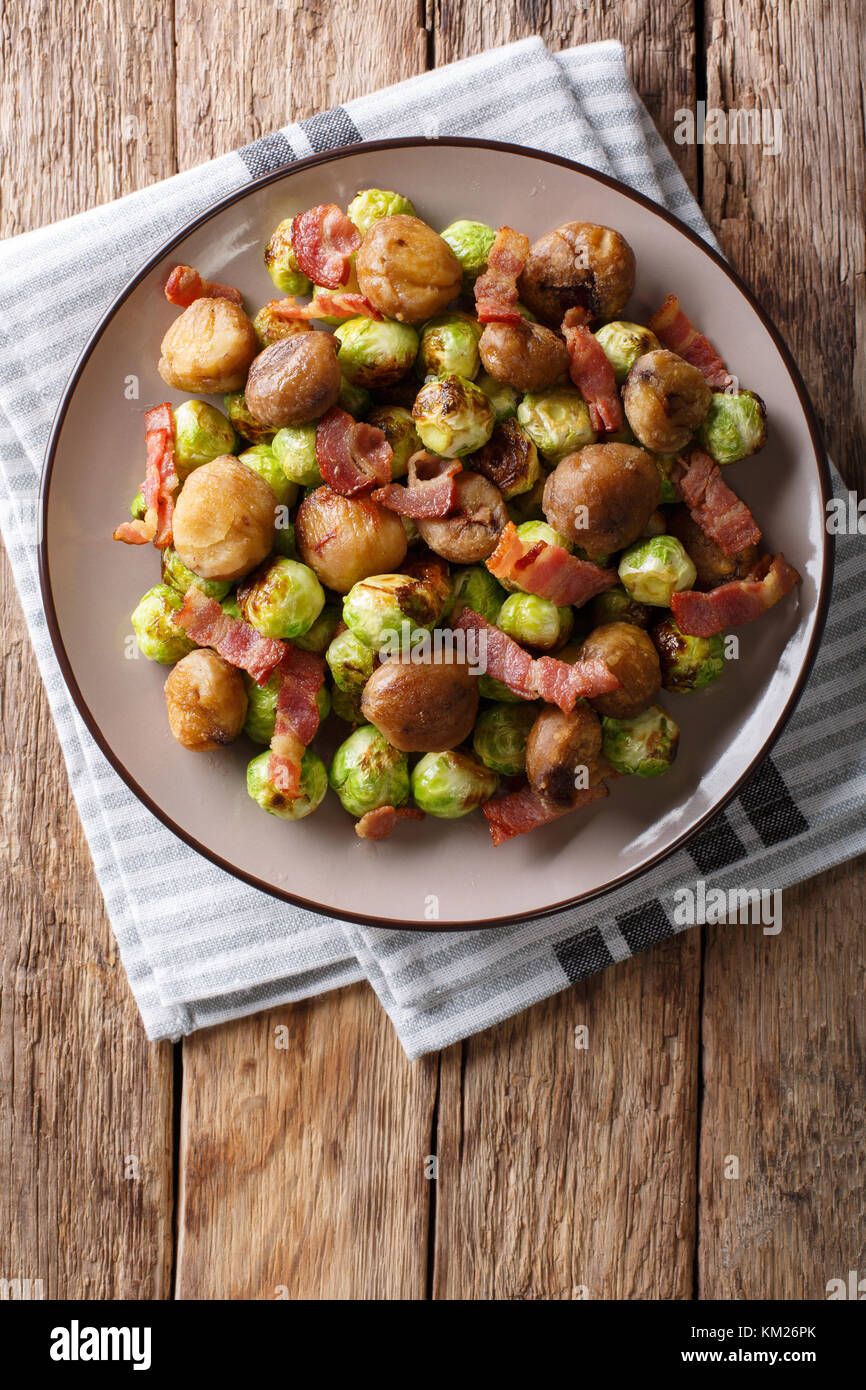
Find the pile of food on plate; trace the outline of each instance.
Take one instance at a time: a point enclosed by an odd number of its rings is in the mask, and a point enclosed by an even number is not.
[[[172,668],[164,687],[171,732],[186,749],[211,751],[244,735],[263,749],[247,765],[248,793],[264,810],[290,821],[309,815],[332,787],[365,839],[382,839],[403,819],[462,817],[480,805],[496,845],[605,796],[612,777],[662,775],[675,759],[680,731],[658,692],[696,693],[718,680],[725,665],[724,630],[759,618],[800,581],[783,556],[762,553],[760,529],[721,471],[764,445],[767,415],[759,395],[736,387],[718,353],[670,295],[645,325],[621,318],[635,286],[634,252],[617,230],[580,221],[565,223],[534,243],[514,229],[461,219],[437,233],[400,193],[366,188],[346,208],[320,204],[280,223],[265,248],[264,261],[279,294],[250,317],[239,291],[179,264],[169,277],[164,294],[181,311],[162,340],[159,373],[168,386],[192,398],[145,412],[146,479],[115,539],[160,550],[162,579],[144,595],[131,617],[142,653]],[[330,715],[349,727],[328,768],[311,745]]]

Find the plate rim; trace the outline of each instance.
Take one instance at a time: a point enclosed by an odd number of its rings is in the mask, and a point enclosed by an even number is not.
[[[172,249],[213,218],[260,189],[307,169],[366,152],[381,152],[410,147],[467,147],[492,150],[554,164],[582,175],[629,198],[682,233],[722,270],[744,297],[775,345],[795,390],[810,435],[821,490],[824,515],[833,490],[828,457],[809,392],[791,352],[778,329],[736,270],[710,245],[676,215],[618,179],[563,156],[513,143],[469,137],[447,136],[436,138],[414,136],[358,142],[291,161],[253,179],[216,201],[161,244],[125,284],[97,322],[72,369],[53,419],[40,479],[37,514],[39,519],[38,566],[41,595],[53,651],[76,709],[104,756],[139,801],[174,835],[223,871],[276,899],[320,915],[374,928],[434,933],[487,929],[556,916],[613,892],[645,874],[682,848],[733,800],[769,754],[797,706],[813,668],[824,633],[835,565],[835,538],[825,529],[813,633],[797,680],[770,733],[731,788],[689,828],[640,867],[626,871],[594,890],[527,912],[432,925],[347,911],[335,912],[326,905],[279,888],[223,858],[174,821],[139,784],[105,738],[80,689],[62,637],[53,596],[47,540],[51,480],[65,418],[81,376],[103,333],[138,285]]]

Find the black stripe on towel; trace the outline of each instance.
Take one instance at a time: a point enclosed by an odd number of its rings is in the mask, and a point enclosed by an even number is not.
[[[765,847],[769,848],[808,831],[808,823],[787,788],[782,777],[772,759],[768,756],[740,795],[740,801],[750,821]]]
[[[316,114],[300,122],[300,126],[308,138],[313,149],[316,153],[360,143],[363,138],[344,107],[339,106],[326,112]]]
[[[554,949],[557,959],[569,981],[573,983],[610,966],[615,961],[597,928],[591,928],[555,945]]]
[[[279,132],[275,132],[239,149],[238,153],[254,179],[295,161],[296,157],[287,139]]]

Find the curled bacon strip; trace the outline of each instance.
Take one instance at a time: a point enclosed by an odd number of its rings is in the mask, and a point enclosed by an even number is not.
[[[336,291],[347,281],[350,271],[351,257],[361,244],[361,233],[336,204],[315,206],[293,218],[291,235],[292,245],[300,269],[316,284]]]
[[[356,823],[355,832],[360,839],[379,840],[387,838],[401,820],[424,820],[424,813],[417,808],[407,807],[395,808],[389,805],[377,808],[364,814]]]
[[[665,347],[682,357],[700,370],[711,387],[720,391],[732,384],[732,378],[718,353],[703,333],[697,331],[680,308],[677,296],[669,293],[658,311],[650,318],[647,325],[656,335]]]
[[[726,628],[740,626],[756,620],[772,607],[800,582],[800,576],[781,553],[772,558],[765,556],[747,579],[735,580],[707,592],[687,591],[672,594],[671,601],[673,615],[681,631],[688,636],[707,637],[720,633]]]
[[[522,320],[516,308],[518,297],[517,281],[524,268],[530,247],[529,238],[504,225],[499,230],[488,254],[487,267],[483,274],[476,280],[474,288],[477,316],[480,322],[484,323],[497,321],[514,324]]]
[[[195,585],[190,585],[184,597],[183,607],[172,617],[172,622],[199,646],[212,648],[231,664],[245,671],[260,685],[265,685],[287,653],[287,644],[281,640],[264,637],[242,620],[235,619],[225,613],[217,601],[208,597]]]
[[[610,794],[607,786],[601,781],[594,786],[580,792],[574,805],[566,809],[553,809],[547,805],[528,787],[493,798],[484,804],[481,809],[488,823],[493,844],[497,846],[518,835],[524,834],[558,819],[574,810],[603,798]]]
[[[383,431],[364,422],[357,422],[345,411],[335,406],[325,413],[318,423],[316,433],[316,457],[323,479],[335,492],[348,497],[367,491],[377,484],[381,486],[390,483],[393,452]]]
[[[144,518],[122,523],[113,533],[113,538],[128,544],[145,544],[152,541],[158,548],[164,549],[171,544],[174,495],[179,483],[176,469],[174,452],[175,426],[171,403],[164,403],[147,411],[145,415],[145,439],[147,452],[146,473],[141,488],[146,510]]]
[[[722,478],[720,469],[706,453],[696,449],[691,452],[687,463],[678,462],[671,473],[671,479],[681,500],[688,506],[693,519],[707,537],[718,545],[726,556],[733,556],[761,541],[762,534],[746,504],[742,502]]]
[[[170,274],[164,292],[167,300],[177,306],[186,308],[199,298],[225,298],[239,305],[243,303],[240,291],[235,288],[203,279],[198,271],[192,267],[184,265],[176,265]]]
[[[273,314],[278,318],[311,320],[329,317],[349,319],[355,317],[368,317],[375,320],[382,320],[382,315],[365,296],[359,293],[342,291],[320,293],[307,304],[298,304],[293,296],[271,302],[269,306]]]
[[[571,555],[561,546],[540,541],[528,546],[521,540],[513,523],[509,522],[503,530],[492,554],[486,561],[486,566],[497,579],[513,582],[527,591],[548,599],[559,606],[573,605],[580,606],[596,595],[617,584],[617,573]]]
[[[456,505],[458,496],[455,478],[463,469],[460,459],[446,459],[420,451],[409,460],[409,487],[394,482],[372,493],[373,500],[399,515],[418,519],[445,518]]]
[[[622,403],[615,379],[613,367],[595,336],[585,325],[586,311],[580,308],[568,309],[561,326],[569,354],[571,380],[580,392],[589,409],[592,428],[597,432],[617,432],[623,428],[624,418]]]
[[[280,790],[295,798],[300,790],[301,765],[305,749],[312,740],[319,726],[320,718],[316,696],[324,680],[324,665],[320,658],[289,644],[277,669],[280,681],[277,697],[275,727],[271,741],[268,765],[268,779]]]
[[[512,692],[526,699],[540,699],[556,704],[566,713],[570,713],[579,697],[590,698],[619,689],[622,684],[602,660],[594,659],[570,664],[548,656],[535,659],[510,637],[466,606],[454,625],[455,630],[472,630],[485,633],[486,649],[486,675],[505,683]]]

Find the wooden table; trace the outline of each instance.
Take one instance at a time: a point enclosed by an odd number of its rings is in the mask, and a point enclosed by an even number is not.
[[[0,1276],[43,1278],[47,1296],[85,1298],[578,1298],[823,1298],[827,1279],[866,1268],[863,1225],[864,879],[862,860],[785,893],[783,933],[770,939],[745,926],[690,931],[438,1056],[408,1064],[373,993],[363,986],[199,1034],[178,1046],[147,1044],[112,938],[8,570],[3,570],[3,808],[2,1139],[3,1243]],[[851,486],[863,486],[866,160],[862,99],[866,38],[855,8],[809,0],[581,0],[375,0],[173,0],[13,0],[2,12],[0,231],[8,236],[143,186],[357,94],[537,31],[555,48],[610,36],[625,42],[633,78],[731,258],[780,326],[804,370],[833,454]],[[773,159],[752,146],[673,146],[674,109],[702,100],[724,109],[759,104],[783,111],[783,150]],[[574,1025],[589,1025],[589,1050],[574,1049]],[[289,1027],[289,1050],[273,1047],[276,1025]],[[739,1180],[725,1177],[726,1155],[739,1158]],[[438,1156],[438,1181],[425,1177],[426,1157]]]

